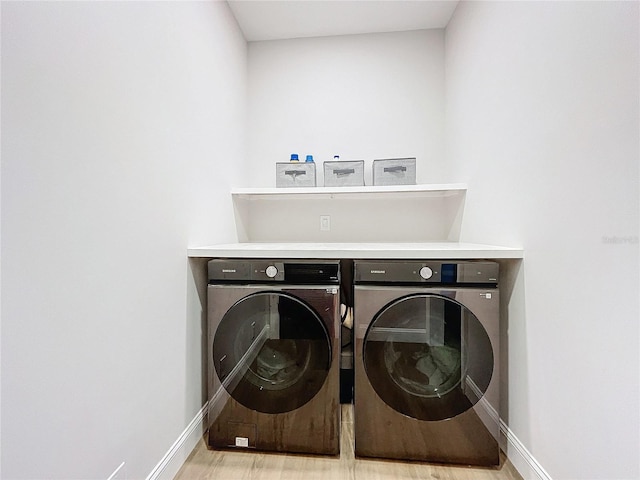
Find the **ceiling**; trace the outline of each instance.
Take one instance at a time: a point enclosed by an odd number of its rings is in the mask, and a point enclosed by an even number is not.
[[[227,0],[247,41],[255,41],[383,32],[388,32],[444,28],[449,21],[459,0],[265,0]]]

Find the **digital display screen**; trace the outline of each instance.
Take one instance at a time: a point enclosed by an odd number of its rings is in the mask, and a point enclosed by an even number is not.
[[[441,269],[441,283],[455,283],[457,278],[457,264],[442,264]]]

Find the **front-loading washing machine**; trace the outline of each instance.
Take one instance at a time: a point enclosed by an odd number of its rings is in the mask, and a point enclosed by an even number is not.
[[[499,317],[498,263],[486,261],[362,261],[355,261],[354,283],[355,383],[354,412],[356,456],[491,466],[499,464]]]
[[[323,454],[337,454],[339,450],[340,403],[339,398],[340,336],[340,261],[310,260],[215,259],[208,262],[208,445],[212,448],[252,449],[266,451]]]

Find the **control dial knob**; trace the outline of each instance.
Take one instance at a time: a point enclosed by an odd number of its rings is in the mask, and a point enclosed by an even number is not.
[[[271,265],[266,268],[265,272],[268,278],[274,278],[278,273],[278,269],[273,265]]]
[[[432,277],[433,273],[433,271],[430,267],[426,266],[425,266],[420,269],[420,275],[423,279],[427,280]]]

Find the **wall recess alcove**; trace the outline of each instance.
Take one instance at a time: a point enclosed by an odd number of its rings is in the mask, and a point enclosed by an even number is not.
[[[459,241],[467,185],[456,183],[395,186],[285,188],[241,188],[232,190],[232,194],[237,232],[239,242],[448,242]],[[321,229],[321,216],[329,218],[329,230]]]

